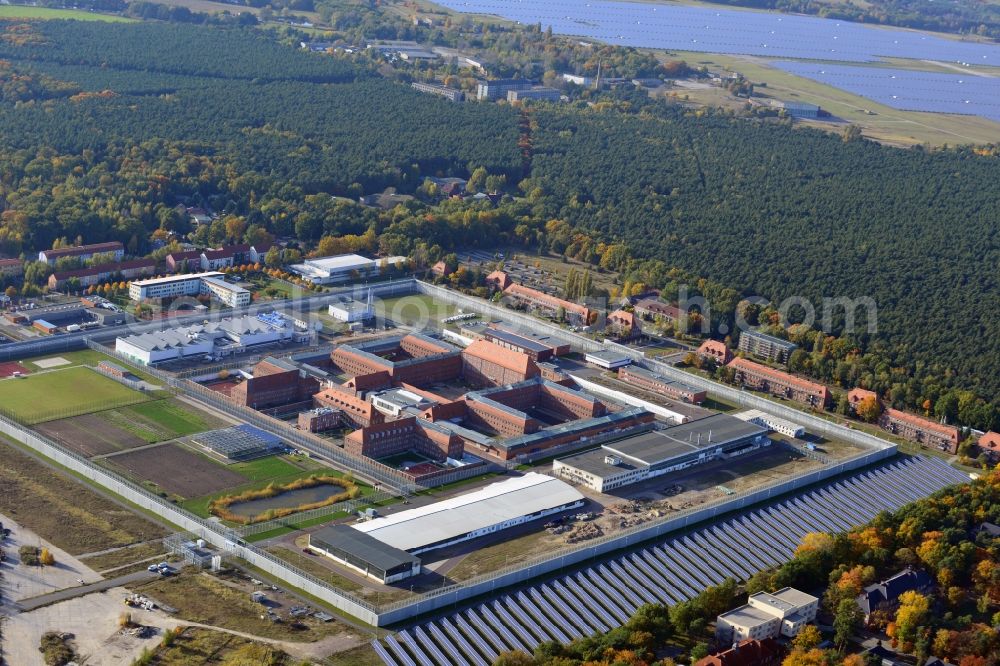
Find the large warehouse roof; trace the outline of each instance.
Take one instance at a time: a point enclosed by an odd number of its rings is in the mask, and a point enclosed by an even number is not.
[[[384,572],[388,572],[403,566],[408,566],[420,562],[418,558],[353,529],[346,525],[339,524],[326,526],[310,535],[310,543],[318,547],[331,552],[339,551],[352,556]]]
[[[630,459],[637,463],[652,466],[691,452],[722,446],[764,433],[765,429],[725,414],[714,414],[708,417],[657,431],[653,431],[604,445],[603,449]]]
[[[523,476],[491,484],[479,490],[461,495],[429,505],[358,524],[353,527],[393,547],[412,552],[426,546],[458,538],[470,532],[541,511],[582,501],[584,497],[567,483],[539,473],[529,473]]]

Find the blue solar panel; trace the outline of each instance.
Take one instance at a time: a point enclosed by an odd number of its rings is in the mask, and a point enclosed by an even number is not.
[[[661,572],[665,578],[678,587],[679,592],[690,598],[696,596],[701,586],[695,586],[689,583],[689,576],[679,564],[669,557],[666,550],[657,547],[649,549],[643,552],[643,558],[655,569]]]
[[[413,659],[409,656],[404,648],[398,643],[393,635],[389,635],[385,637],[385,644],[394,659],[400,664],[404,666],[417,666]]]
[[[798,62],[777,62],[776,66],[788,72],[843,89],[896,109],[911,111],[974,115],[1000,122],[1000,79],[982,76],[969,72],[952,74],[909,70]],[[985,60],[975,60],[975,64],[985,64]]]
[[[628,558],[631,565],[650,581],[650,591],[657,595],[662,603],[673,604],[688,598],[673,584],[669,582],[658,572],[648,565],[639,553],[633,553]]]
[[[438,664],[447,666],[453,663],[451,660],[446,657],[438,645],[423,631],[422,627],[418,626],[413,629],[412,638],[417,639],[409,644],[411,651],[417,652],[417,646],[421,647],[429,653],[433,659],[426,658],[419,660],[431,666]],[[461,666],[466,662],[463,660],[455,662],[456,666]]]
[[[595,596],[611,614],[618,618],[620,623],[624,624],[629,619],[631,612],[618,595],[611,592],[616,589],[595,573],[596,569],[589,569],[579,573],[578,578],[585,589],[592,590]]]
[[[432,627],[438,626],[445,636],[445,640],[449,640],[471,661],[477,666],[488,666],[498,655],[483,638],[473,632],[468,637],[457,628],[449,622],[448,618],[440,618]],[[475,647],[470,643],[470,639],[475,642]],[[488,662],[484,657],[489,658]]]
[[[491,603],[491,608],[499,619],[504,622],[521,641],[525,651],[530,652],[532,646],[539,641],[524,624],[533,624],[529,622],[525,622],[524,618],[520,618],[520,621],[516,620],[504,606],[498,601]],[[540,640],[547,640],[547,638],[543,638]],[[509,604],[509,599],[505,597]]]
[[[834,19],[707,7],[668,5],[660,3],[564,0],[441,0],[440,4],[457,11],[495,15],[529,24],[539,24],[557,33],[594,38],[614,44],[639,47],[792,58],[863,62],[885,57],[924,59],[992,65],[1000,64],[1000,46],[988,43],[964,42],[913,31],[871,26]]]
[[[484,636],[501,652],[508,651],[512,649],[523,649],[521,642],[512,632],[495,617],[486,604],[477,607],[478,613],[467,611],[467,616],[471,624],[479,630],[480,634]]]
[[[513,614],[526,623],[535,623],[532,628],[542,641],[553,639],[563,643],[568,642],[571,638],[551,621],[549,616],[542,611],[533,600],[525,596],[523,592],[518,592],[516,598],[507,597],[507,604]]]
[[[660,601],[648,591],[647,587],[651,582],[644,582],[640,579],[646,578],[640,574],[638,578],[630,571],[621,565],[620,561],[610,561],[607,565],[612,574],[625,585],[628,592],[634,592],[633,598],[638,598],[638,606],[648,603],[654,604]]]
[[[577,635],[589,635],[596,631],[598,622],[590,622],[575,610],[569,607],[555,589],[543,584],[540,589],[532,589],[530,592],[533,598],[543,597],[561,617],[565,618],[574,629],[573,633]]]
[[[552,583],[554,589],[567,603],[577,609],[581,616],[589,621],[597,630],[606,631],[613,627],[617,626],[617,623],[605,609],[586,594],[575,580],[567,576]]]
[[[388,666],[400,666],[400,664],[379,641],[376,640],[371,642],[371,644],[378,657]]]
[[[564,638],[556,637],[563,642],[582,636],[584,632],[579,629],[567,618],[559,612],[547,598],[540,594],[537,588],[532,588],[525,593],[519,593],[519,599],[523,598],[522,605],[530,612],[550,621],[552,630],[559,632]],[[528,607],[529,599],[532,606]]]

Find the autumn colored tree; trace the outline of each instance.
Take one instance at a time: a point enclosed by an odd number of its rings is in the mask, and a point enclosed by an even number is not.
[[[819,646],[823,639],[819,629],[814,625],[806,625],[792,641],[792,645],[796,649],[804,651],[808,651]]]
[[[54,556],[48,548],[42,548],[39,555],[39,562],[44,566],[53,566],[56,561]]]
[[[864,421],[869,423],[873,423],[880,417],[882,410],[882,406],[876,396],[868,396],[860,401],[856,407],[856,412],[859,418]]]
[[[924,595],[914,591],[907,591],[900,595],[900,604],[895,616],[893,638],[897,639],[904,650],[908,650],[916,640],[918,632],[926,626],[930,616],[930,600]]]

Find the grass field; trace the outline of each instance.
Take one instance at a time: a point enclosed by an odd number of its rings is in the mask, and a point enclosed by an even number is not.
[[[74,555],[125,545],[167,535],[162,527],[107,499],[69,476],[54,470],[24,453],[5,439],[0,438],[0,512],[32,530],[48,541]]]
[[[132,19],[115,15],[102,14],[79,10],[58,9],[13,5],[0,5],[0,19],[13,18],[36,19],[70,19],[88,21],[117,22],[136,22]]]
[[[405,296],[375,301],[376,316],[380,318],[387,318],[399,323],[420,327],[427,326],[436,328],[441,320],[457,313],[457,308],[453,305],[433,300],[432,296],[421,294],[414,294]]]
[[[126,387],[87,368],[77,366],[33,374],[20,378],[0,381],[0,403],[2,411],[23,423],[30,424],[144,402],[149,399],[146,395]]]
[[[167,399],[147,402],[113,410],[106,414],[109,421],[151,443],[162,441],[206,431],[219,426],[222,422],[208,414],[194,409],[174,400]]]

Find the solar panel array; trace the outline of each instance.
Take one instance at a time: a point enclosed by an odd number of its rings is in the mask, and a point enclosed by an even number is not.
[[[787,72],[815,80],[868,98],[893,108],[904,110],[973,115],[1000,121],[1000,79],[960,73],[953,74],[868,67],[797,62],[778,62],[773,64]]]
[[[371,644],[387,666],[487,666],[502,652],[519,648],[530,653],[541,641],[552,640],[565,641],[620,626],[645,602],[672,604],[694,597],[700,590],[731,577],[745,579],[757,571],[789,560],[804,534],[816,531],[842,531],[867,522],[882,510],[894,510],[949,485],[969,480],[965,475],[936,458],[913,457],[895,461],[825,485],[805,493],[660,542],[529,587],[408,629]]]
[[[887,57],[926,59],[1000,66],[1000,46],[986,43],[964,42],[906,30],[877,27],[833,19],[750,11],[740,11],[709,7],[668,5],[657,3],[563,0],[438,0],[455,11],[495,15],[527,24],[540,24],[558,33],[593,38],[617,45],[729,54],[861,62]]]

